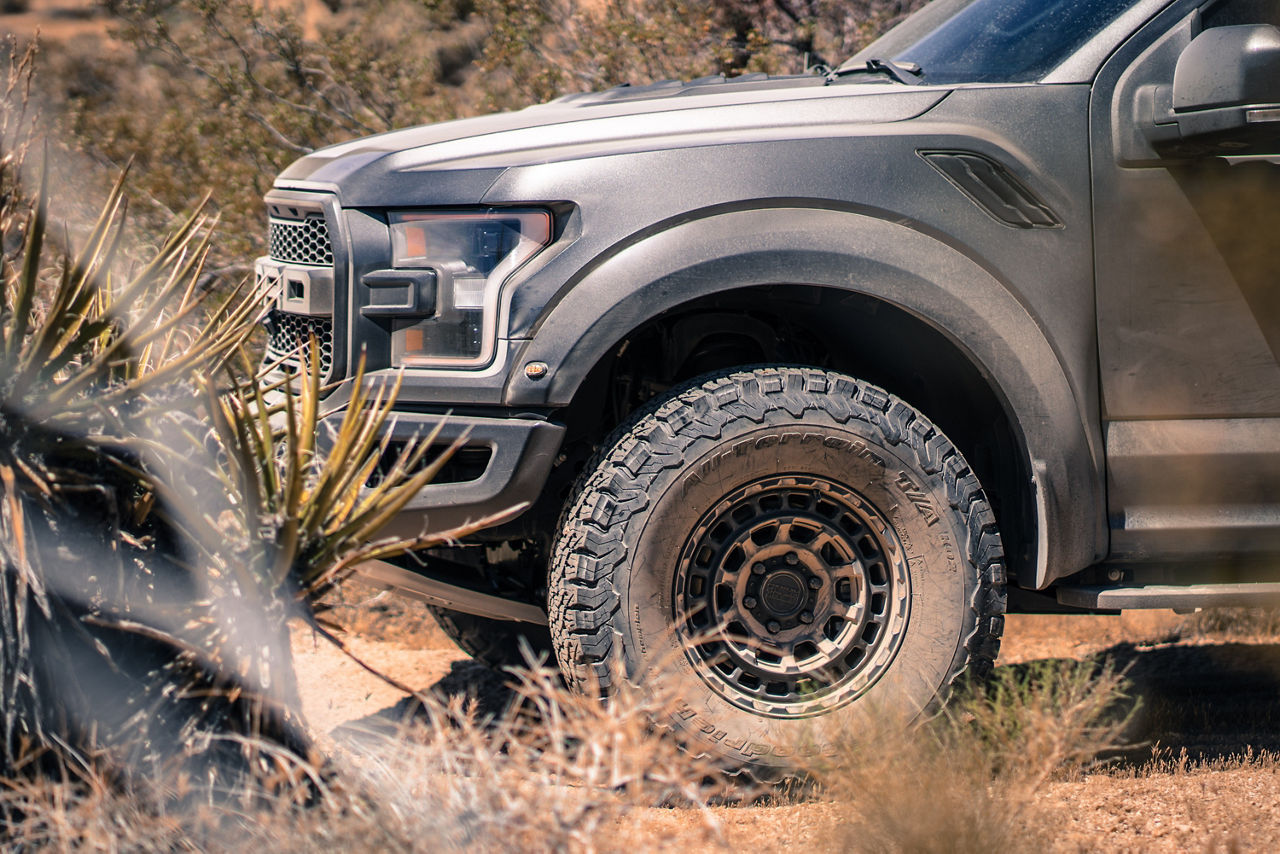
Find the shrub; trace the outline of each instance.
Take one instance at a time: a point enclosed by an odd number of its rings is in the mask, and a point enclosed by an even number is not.
[[[870,0],[840,4],[829,0],[521,0],[478,0],[478,12],[491,27],[480,64],[487,73],[499,75],[499,85],[489,90],[489,106],[511,108],[573,92],[589,91],[624,84],[758,72],[798,74],[816,65],[835,65],[857,51],[881,30],[921,4],[921,0]]]
[[[214,247],[210,272],[219,274],[224,288],[240,278],[264,245],[262,197],[276,174],[297,157],[324,145],[397,127],[452,118],[458,114],[457,89],[444,82],[475,54],[476,27],[412,0],[373,0],[320,21],[314,29],[290,7],[239,0],[122,0],[111,4],[119,44],[78,42],[71,51],[51,51],[46,88],[52,91],[65,137],[109,172],[133,161],[131,188],[143,229],[161,234],[179,212],[199,202],[206,188],[214,188],[211,209],[221,217],[221,238]]]

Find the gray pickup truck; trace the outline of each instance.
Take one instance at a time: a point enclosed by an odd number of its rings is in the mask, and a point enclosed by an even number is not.
[[[519,505],[523,511],[461,545],[366,569],[371,578],[426,600],[462,647],[494,666],[518,660],[521,647],[552,654],[571,686],[605,688],[618,676],[678,688],[677,732],[731,764],[766,772],[781,765],[812,717],[861,701],[925,711],[963,674],[992,667],[1006,613],[1280,603],[1280,1],[1262,0],[935,0],[841,66],[801,76],[672,81],[567,97],[519,112],[405,130],[331,146],[289,166],[268,195],[270,249],[256,273],[272,297],[267,358],[287,366],[310,336],[321,342],[329,411],[343,410],[361,353],[371,381],[404,374],[391,448],[447,418],[441,442],[465,435],[464,446],[396,524],[402,533],[446,527]]]

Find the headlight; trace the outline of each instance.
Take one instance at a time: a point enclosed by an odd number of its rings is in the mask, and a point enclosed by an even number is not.
[[[479,212],[395,212],[389,216],[395,269],[429,269],[435,272],[435,316],[418,320],[396,320],[393,325],[392,354],[395,364],[409,366],[436,365],[460,367],[483,364],[489,359],[495,335],[499,293],[503,281],[551,242],[552,219],[548,211],[511,209]]]

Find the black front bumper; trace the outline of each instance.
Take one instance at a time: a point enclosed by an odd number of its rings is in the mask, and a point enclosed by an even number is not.
[[[564,427],[550,422],[513,418],[407,413],[395,413],[386,428],[394,444],[424,439],[443,421],[443,425],[433,445],[446,446],[465,434],[464,450],[488,449],[488,460],[479,476],[461,480],[439,479],[424,487],[383,532],[383,536],[412,537],[423,533],[442,532],[510,509],[524,503],[530,505],[538,498],[553,464],[564,434]]]

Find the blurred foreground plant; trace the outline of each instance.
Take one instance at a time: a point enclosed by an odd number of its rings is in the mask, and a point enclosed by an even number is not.
[[[262,708],[211,700],[217,686],[234,683],[240,674],[223,677],[197,630],[187,630],[210,600],[197,572],[186,563],[180,532],[165,521],[158,482],[148,471],[147,457],[184,450],[162,447],[149,427],[177,409],[192,376],[218,367],[245,337],[255,306],[242,294],[193,324],[203,302],[193,286],[209,242],[208,221],[196,212],[141,266],[119,264],[124,222],[123,182],[117,183],[79,250],[58,244],[49,223],[46,155],[36,191],[24,181],[33,137],[25,101],[13,102],[30,75],[29,56],[11,67],[0,158],[0,222],[5,250],[0,295],[0,668],[4,705],[0,768],[9,772],[49,750],[81,763],[111,746],[113,763],[144,776],[180,753],[226,753],[225,744],[198,743],[197,732],[265,733],[293,747],[301,744],[283,720],[261,725]]]
[[[440,462],[423,465],[431,437],[405,450],[375,488],[365,489],[369,472],[390,450],[379,436],[396,389],[358,390],[334,428],[332,448],[319,448],[321,390],[314,358],[300,377],[277,388],[269,403],[257,382],[234,371],[260,311],[259,296],[243,285],[218,305],[198,284],[211,239],[211,221],[197,210],[140,263],[127,247],[123,176],[75,246],[50,220],[51,193],[46,178],[49,156],[31,157],[33,131],[24,96],[30,73],[30,54],[13,62],[0,120],[0,584],[0,777],[68,768],[148,791],[161,800],[191,792],[241,791],[245,775],[291,783],[315,777],[306,761],[312,748],[296,712],[296,691],[286,620],[313,617],[307,602],[363,560],[434,544],[463,532],[379,541],[376,533],[434,473]]]

